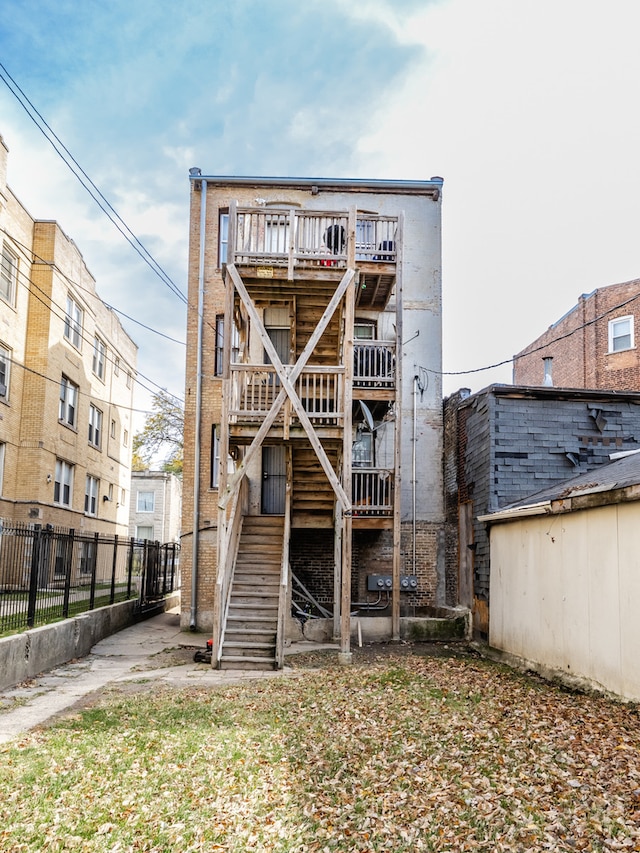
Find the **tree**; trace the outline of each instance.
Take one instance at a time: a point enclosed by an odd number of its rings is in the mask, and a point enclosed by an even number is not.
[[[132,467],[134,471],[146,470],[154,464],[159,464],[163,471],[181,474],[183,465],[183,448],[184,410],[181,403],[164,389],[152,397],[152,412],[147,416],[144,428],[134,436]]]

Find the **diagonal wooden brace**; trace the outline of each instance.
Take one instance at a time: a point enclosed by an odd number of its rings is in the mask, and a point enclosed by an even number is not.
[[[306,346],[293,366],[284,366],[281,361],[258,313],[235,266],[227,265],[227,272],[240,296],[268,354],[279,378],[282,387],[247,451],[238,469],[229,481],[226,494],[220,497],[219,508],[224,509],[237,487],[250,460],[261,445],[283,404],[288,395],[323,469],[346,514],[351,512],[350,503],[303,406],[295,389],[295,383],[302,372],[355,275],[355,270],[347,269]]]

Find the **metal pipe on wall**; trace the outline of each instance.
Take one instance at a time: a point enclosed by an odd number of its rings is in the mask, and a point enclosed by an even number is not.
[[[203,336],[204,288],[206,209],[207,182],[203,178],[201,185],[200,233],[199,256],[198,291],[198,306],[196,382],[194,453],[193,531],[190,619],[190,631],[197,631],[197,596],[199,541],[199,512],[200,466],[201,419],[202,393],[202,358]]]

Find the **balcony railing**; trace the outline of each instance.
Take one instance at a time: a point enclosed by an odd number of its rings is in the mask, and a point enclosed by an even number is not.
[[[354,345],[354,368],[353,381],[354,387],[367,388],[392,389],[395,387],[395,344],[390,342],[369,341],[365,343],[358,343]]]
[[[352,477],[352,504],[354,517],[389,517],[393,515],[394,491],[394,475],[392,469],[369,468],[353,468]]]
[[[229,412],[231,422],[265,418],[281,389],[280,379],[272,365],[231,364],[231,396]],[[312,422],[328,425],[340,424],[345,416],[342,410],[344,371],[343,367],[324,367],[317,366],[305,368],[298,379],[295,386],[303,407]],[[282,422],[285,411],[280,411],[276,422]],[[295,409],[290,412],[295,418]]]
[[[235,213],[235,221],[231,223],[232,240],[229,246],[229,262],[241,265],[262,265],[288,267],[305,266],[346,267],[348,256],[348,239],[355,240],[355,260],[383,264],[396,264],[396,247],[397,217],[381,217],[373,215],[358,215],[354,234],[349,235],[349,218],[346,213],[278,208],[253,208],[237,207]]]

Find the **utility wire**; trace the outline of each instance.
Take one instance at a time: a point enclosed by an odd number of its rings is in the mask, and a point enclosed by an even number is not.
[[[33,252],[33,250],[18,240],[4,228],[0,228],[0,232],[5,234],[8,239],[15,245],[23,249],[25,253],[31,256],[40,263],[48,266],[70,284],[79,290],[89,294],[93,297],[97,298],[105,305],[116,313],[127,318],[129,320],[142,328],[181,346],[186,346],[186,342],[174,338],[156,329],[145,324],[112,305],[102,300],[96,292],[84,287],[80,284],[72,279],[58,267],[54,262],[48,261]]]
[[[67,318],[66,309],[59,305],[32,280],[26,274],[19,272],[17,278],[18,283],[32,294],[53,316],[65,322]],[[161,386],[153,380],[136,370],[132,375],[132,379],[138,386],[154,395],[158,390],[163,392],[175,400],[178,404],[184,405],[184,401],[179,397]],[[84,333],[84,328],[80,333],[81,340],[91,347],[95,344]],[[106,352],[104,360],[115,366],[115,359]],[[36,371],[31,371],[45,378],[59,383],[59,379],[48,377]],[[141,381],[140,377],[157,389],[150,388]],[[109,405],[119,405],[109,401],[99,401]],[[31,369],[21,363],[15,362],[27,370]],[[85,392],[79,392],[89,397],[94,396]],[[61,313],[57,312],[52,306],[58,309]],[[144,411],[142,410],[130,409],[134,411]]]
[[[11,76],[4,65],[0,61],[0,77],[33,122],[89,194],[143,260],[173,293],[187,305],[188,301],[186,296],[162,268],[117,212],[46,121],[18,84]]]

